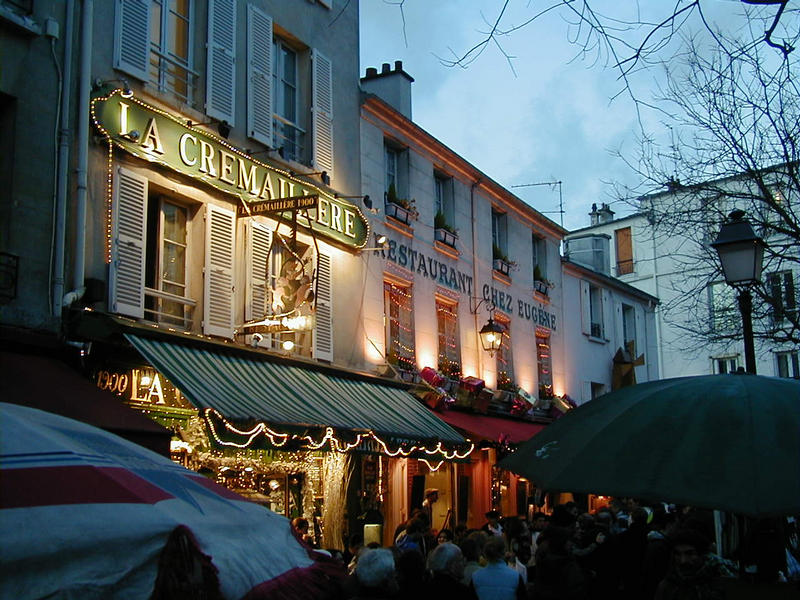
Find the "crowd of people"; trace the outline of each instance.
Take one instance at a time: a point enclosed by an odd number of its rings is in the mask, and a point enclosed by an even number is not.
[[[456,598],[474,598],[480,600],[578,600],[607,597],[622,600],[715,600],[725,598],[725,579],[738,577],[738,567],[713,552],[713,514],[709,511],[663,505],[644,506],[634,501],[613,499],[608,506],[591,513],[581,513],[573,502],[556,506],[550,514],[536,512],[530,520],[522,515],[503,518],[497,510],[486,513],[486,523],[479,529],[468,529],[463,524],[452,530],[433,531],[425,507],[396,529],[393,546],[387,548],[373,542],[364,547],[362,536],[354,535],[345,554],[331,552],[334,559],[343,561],[348,573],[338,596],[343,600],[406,598],[416,600]],[[783,575],[776,570],[768,576],[777,578]]]

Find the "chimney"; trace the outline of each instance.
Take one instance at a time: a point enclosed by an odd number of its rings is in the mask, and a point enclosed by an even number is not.
[[[606,203],[602,203],[599,212],[598,210],[599,222],[600,224],[604,224],[613,221],[614,213]]]
[[[593,203],[591,212],[589,213],[591,226],[595,226],[599,224],[599,215],[596,203]]]
[[[415,80],[404,71],[402,61],[398,60],[394,62],[394,70],[389,63],[383,63],[379,73],[377,68],[373,67],[367,68],[365,76],[360,80],[363,91],[379,97],[408,119],[412,120],[411,99],[411,83]]]

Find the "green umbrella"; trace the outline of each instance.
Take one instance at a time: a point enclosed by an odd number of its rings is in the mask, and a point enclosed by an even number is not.
[[[757,517],[800,514],[800,381],[742,374],[667,379],[623,388],[573,409],[497,464],[528,478],[544,490],[601,494],[659,500],[727,511]]]

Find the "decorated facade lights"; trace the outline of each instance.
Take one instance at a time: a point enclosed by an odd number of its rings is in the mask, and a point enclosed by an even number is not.
[[[271,443],[279,448],[285,446],[290,439],[305,442],[305,449],[314,450],[319,450],[328,444],[333,451],[344,453],[358,446],[366,440],[371,439],[380,446],[382,452],[391,457],[401,456],[406,458],[414,453],[420,452],[430,455],[438,454],[445,460],[463,459],[470,455],[476,445],[467,439],[469,446],[467,450],[463,452],[456,450],[448,451],[440,440],[433,449],[423,445],[410,444],[400,444],[396,450],[391,450],[386,442],[372,431],[356,434],[356,442],[348,442],[341,439],[336,436],[333,428],[327,427],[321,440],[315,441],[311,435],[284,434],[276,432],[268,427],[265,423],[260,422],[249,431],[241,431],[228,421],[216,410],[208,408],[203,411],[203,416],[216,442],[221,445],[239,448],[246,448],[250,446],[259,434],[263,433],[270,438]],[[212,413],[215,418],[219,419],[230,432],[240,435],[249,436],[245,443],[237,443],[224,440],[219,436],[211,418]],[[276,438],[282,441],[276,442]]]
[[[430,472],[432,473],[438,471],[440,467],[444,464],[445,461],[439,461],[434,467],[428,460],[424,459],[420,459],[420,461],[424,462],[427,466]]]

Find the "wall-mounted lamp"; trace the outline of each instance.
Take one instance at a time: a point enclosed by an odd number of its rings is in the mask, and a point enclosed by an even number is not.
[[[388,237],[385,235],[379,235],[376,240],[376,246],[374,247],[361,248],[360,250],[363,251],[384,250],[388,249]]]
[[[129,98],[133,96],[133,93],[126,79],[121,79],[105,80],[98,78],[93,81],[93,87],[96,91],[100,89],[107,85],[118,83],[122,85],[122,91],[121,95],[126,98]]]
[[[505,330],[503,326],[496,322],[490,317],[486,325],[480,330],[479,334],[484,351],[485,349],[491,357],[500,348],[502,340],[502,335]]]
[[[363,204],[366,209],[373,211],[373,204],[371,200],[369,195],[355,195],[351,196],[341,195],[335,193],[334,196],[336,198],[351,199],[362,199]]]
[[[320,175],[322,182],[326,185],[330,186],[330,178],[327,171],[321,171],[305,173],[301,173],[289,172],[294,176],[300,175],[307,176],[311,176]]]
[[[187,127],[192,128],[200,126],[216,125],[219,135],[226,139],[230,136],[231,129],[230,125],[225,120],[219,121],[213,120],[211,121],[198,123],[191,120],[187,120]]]
[[[291,340],[286,340],[282,342],[282,346],[283,350],[287,352],[291,352],[293,350],[295,346],[295,342]]]

